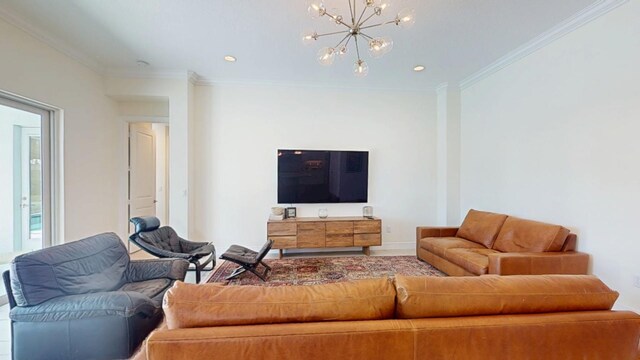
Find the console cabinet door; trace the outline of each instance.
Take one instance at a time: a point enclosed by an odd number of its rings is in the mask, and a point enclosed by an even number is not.
[[[299,223],[297,227],[297,248],[320,248],[325,247],[325,223]]]
[[[353,228],[354,228],[353,222],[349,221],[342,221],[338,222],[326,222],[326,247],[349,247],[354,246]]]

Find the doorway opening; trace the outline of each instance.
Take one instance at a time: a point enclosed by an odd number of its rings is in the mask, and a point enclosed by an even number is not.
[[[131,235],[135,230],[129,221],[131,217],[157,216],[162,224],[166,224],[170,221],[169,206],[169,134],[168,101],[164,99],[138,98],[121,99],[118,103],[121,117],[126,125],[125,130],[127,134],[126,163],[126,215],[127,231]],[[141,250],[134,244],[126,240],[130,254]]]

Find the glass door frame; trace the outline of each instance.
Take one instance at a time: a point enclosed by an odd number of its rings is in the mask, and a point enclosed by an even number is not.
[[[24,99],[0,91],[0,105],[10,107],[38,115],[41,120],[41,155],[42,213],[42,247],[45,248],[57,243],[53,209],[54,209],[55,177],[53,176],[54,142],[53,120],[55,116],[55,109]]]

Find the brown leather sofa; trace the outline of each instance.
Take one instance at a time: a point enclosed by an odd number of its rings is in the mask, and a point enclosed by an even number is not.
[[[564,227],[495,213],[474,210],[471,209],[460,227],[417,227],[416,246],[417,257],[451,276],[468,276],[490,274],[506,275],[573,274],[587,274],[589,258],[588,254],[575,251],[577,237]]]
[[[214,284],[197,285],[178,283],[166,294],[164,301],[166,327],[152,332],[146,343],[146,356],[148,360],[213,359],[241,360],[254,359],[294,360],[335,359],[484,359],[621,359],[636,360],[640,335],[640,316],[632,312],[610,310],[618,295],[594,276],[544,275],[545,276],[413,277],[397,276],[395,282],[387,279],[373,279],[324,285],[289,287],[225,286]]]

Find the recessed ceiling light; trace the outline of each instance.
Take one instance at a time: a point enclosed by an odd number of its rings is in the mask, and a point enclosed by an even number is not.
[[[137,60],[136,63],[138,66],[145,67],[150,65],[150,63],[146,61],[142,60]]]
[[[235,62],[237,61],[236,57],[230,55],[226,55],[225,57],[224,55],[224,60],[228,62]]]
[[[418,65],[413,68],[413,70],[416,72],[421,72],[425,70],[425,66],[419,65]]]

